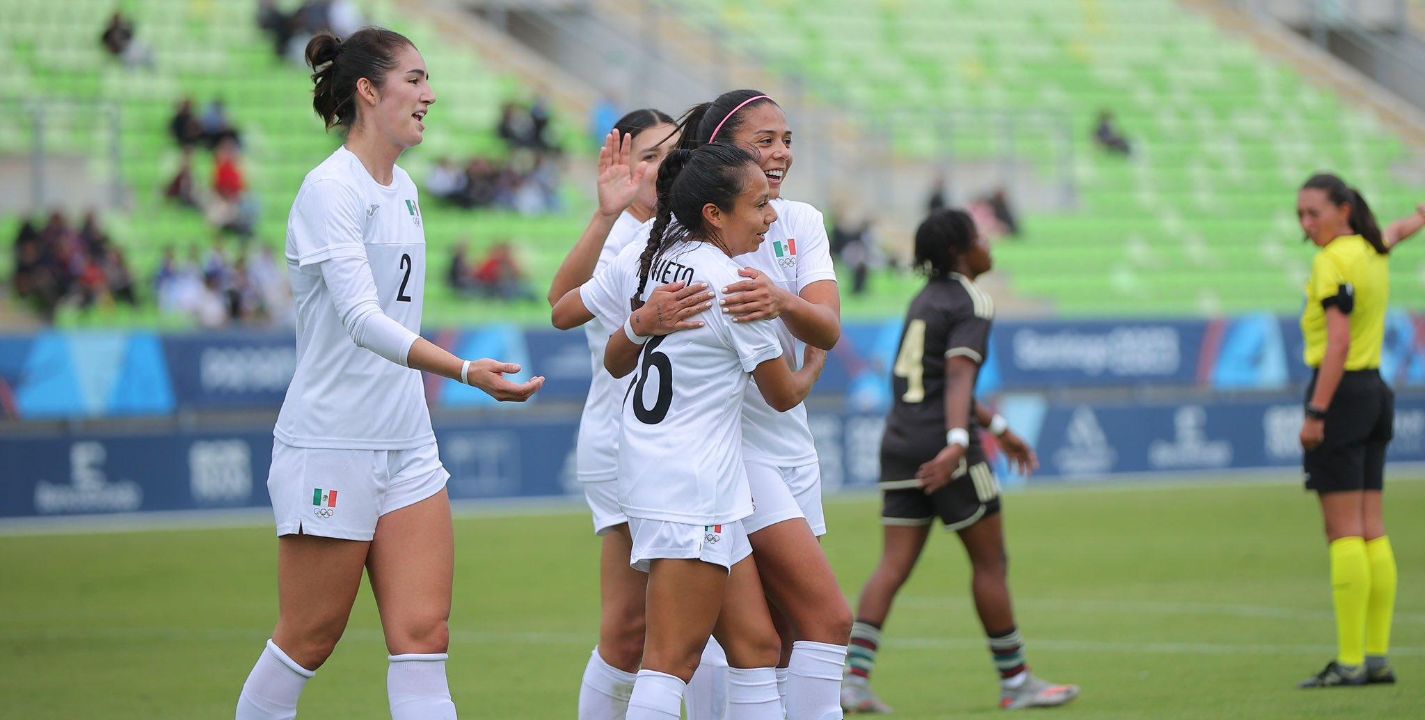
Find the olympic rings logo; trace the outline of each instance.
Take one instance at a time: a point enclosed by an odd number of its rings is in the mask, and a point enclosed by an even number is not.
[[[334,516],[335,512],[335,508],[322,507],[314,508],[314,515],[320,518],[328,519]]]

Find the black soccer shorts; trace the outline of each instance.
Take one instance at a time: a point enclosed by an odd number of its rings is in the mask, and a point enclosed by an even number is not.
[[[978,445],[972,445],[954,479],[946,486],[930,495],[925,494],[915,476],[920,464],[933,457],[934,452],[922,460],[882,453],[880,487],[883,492],[882,522],[886,525],[921,526],[930,524],[938,517],[948,530],[960,530],[1001,511],[1000,488],[995,477]]]
[[[1376,370],[1346,371],[1326,413],[1323,444],[1304,453],[1303,462],[1306,488],[1321,493],[1383,489],[1386,450],[1393,436],[1394,394]],[[1315,380],[1314,376],[1306,395],[1308,403],[1314,390]]]

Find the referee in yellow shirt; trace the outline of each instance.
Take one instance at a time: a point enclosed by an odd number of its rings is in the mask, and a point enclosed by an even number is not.
[[[1321,672],[1300,684],[1302,688],[1353,686],[1396,682],[1387,655],[1396,590],[1396,565],[1383,522],[1382,495],[1386,450],[1393,433],[1394,395],[1379,374],[1389,290],[1389,250],[1425,225],[1425,207],[1381,230],[1362,195],[1333,174],[1311,176],[1299,192],[1298,216],[1307,238],[1320,248],[1313,262],[1301,325],[1306,340],[1305,363],[1315,371],[1306,395],[1305,417],[1300,436],[1307,489],[1318,492],[1330,551],[1331,578],[1338,633],[1338,655]]]

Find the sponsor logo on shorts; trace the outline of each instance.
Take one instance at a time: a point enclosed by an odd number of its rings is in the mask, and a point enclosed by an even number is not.
[[[707,544],[715,544],[720,542],[723,530],[722,525],[705,526],[705,533],[704,542]]]
[[[314,490],[312,505],[314,506],[314,516],[321,518],[330,518],[334,516],[336,512],[338,494],[338,490],[326,490],[318,488]]]

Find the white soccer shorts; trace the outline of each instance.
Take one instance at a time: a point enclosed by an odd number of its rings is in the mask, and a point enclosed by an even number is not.
[[[406,450],[368,450],[301,448],[274,441],[273,456],[267,484],[273,508],[278,536],[300,534],[350,540],[369,541],[373,539],[377,522],[381,516],[432,497],[445,487],[450,476],[440,461],[436,442]]]
[[[586,501],[591,511],[596,535],[603,536],[617,526],[629,522],[624,514],[618,500],[618,484],[616,480],[582,482]]]
[[[827,533],[822,500],[822,490],[818,463],[792,467],[780,467],[749,460],[744,463],[754,505],[753,514],[742,521],[746,532],[752,534],[778,523],[797,518],[805,518],[815,536],[820,537]]]
[[[633,518],[628,519],[633,540],[629,563],[633,568],[648,573],[652,559],[697,559],[729,569],[751,555],[752,550],[741,521],[708,526]]]

